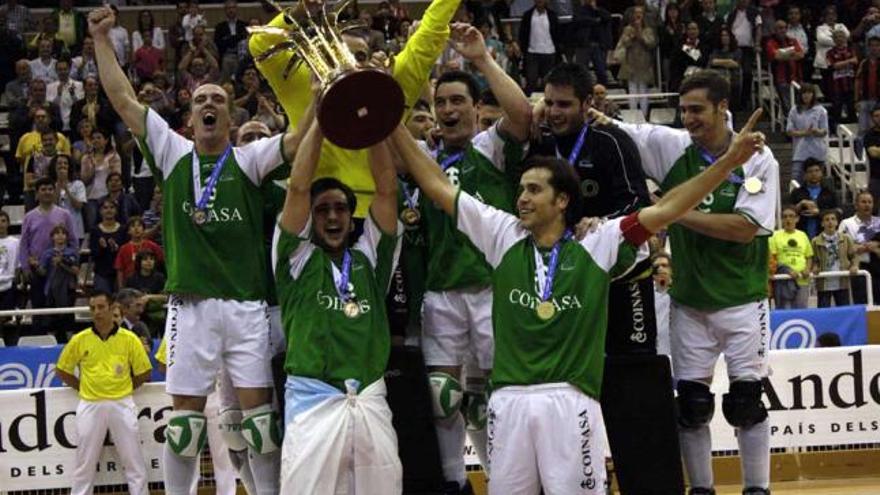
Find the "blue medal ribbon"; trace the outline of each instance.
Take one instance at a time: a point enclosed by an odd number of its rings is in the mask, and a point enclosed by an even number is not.
[[[464,152],[462,151],[448,156],[441,161],[440,164],[441,169],[445,172],[448,168],[458,161],[464,156]]]
[[[348,286],[350,278],[352,259],[350,252],[347,248],[343,256],[342,265],[340,271],[340,275],[339,279],[335,285],[339,298],[344,302],[351,300],[351,295],[348,290]]]
[[[699,152],[704,161],[705,161],[710,165],[715,163],[716,157],[711,154],[706,150],[704,148],[698,147]],[[734,172],[731,172],[728,177],[727,181],[732,184],[736,185],[740,185],[744,182],[744,178],[738,175]]]
[[[551,250],[549,262],[547,268],[547,272],[541,298],[542,302],[550,300],[552,293],[552,289],[557,268],[560,250],[563,242],[567,241],[572,236],[571,231],[566,230],[562,238],[555,243]],[[540,255],[538,257],[540,260]]]
[[[232,150],[232,145],[229,143],[223,153],[214,165],[210,176],[200,196],[198,193],[199,181],[195,180],[196,195],[197,193],[195,209],[204,211],[216,186],[226,161]],[[194,175],[200,176],[200,165],[198,160],[198,156],[194,146],[193,151],[193,159],[195,171]]]
[[[405,181],[401,180],[400,183],[402,190],[404,194],[406,204],[409,208],[416,209],[416,199],[418,192],[417,188],[415,192],[411,193],[408,185]]]
[[[588,122],[583,126],[573,147],[569,155],[568,159],[568,163],[573,166],[574,166],[577,159],[585,142],[585,139],[589,131],[590,123]],[[556,153],[558,158],[561,158],[561,155],[557,146]]]

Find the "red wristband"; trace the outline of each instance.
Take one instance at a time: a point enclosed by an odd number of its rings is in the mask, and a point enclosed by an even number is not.
[[[647,230],[638,220],[638,210],[626,216],[620,223],[620,228],[624,238],[630,243],[635,246],[639,246],[647,241],[653,234],[653,233]]]

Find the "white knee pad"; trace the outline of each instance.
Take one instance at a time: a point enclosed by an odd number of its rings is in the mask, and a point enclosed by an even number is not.
[[[193,458],[199,455],[207,440],[207,418],[203,413],[195,411],[172,411],[165,430],[166,441],[174,454],[183,457]]]
[[[241,422],[241,433],[247,445],[254,453],[261,454],[268,454],[276,451],[280,449],[282,439],[279,423],[279,417],[277,413],[270,404],[264,404],[255,408],[243,411],[244,416]]]
[[[243,451],[247,450],[248,445],[241,431],[242,425],[242,412],[240,409],[230,408],[220,412],[218,416],[218,427],[223,438],[229,449],[233,451]]]
[[[443,372],[431,372],[429,375],[429,381],[431,386],[433,411],[435,419],[449,419],[459,412],[463,398],[463,391],[460,383],[455,377]]]

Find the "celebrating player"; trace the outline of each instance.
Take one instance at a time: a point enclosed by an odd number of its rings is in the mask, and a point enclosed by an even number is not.
[[[580,487],[581,493],[604,493],[605,469],[601,414],[598,402],[603,364],[609,282],[623,275],[648,251],[644,244],[648,237],[681,217],[756,152],[763,149],[763,134],[750,132],[761,113],[755,113],[727,152],[705,171],[667,194],[655,205],[608,222],[579,242],[573,239],[571,230],[578,220],[580,198],[579,181],[570,165],[561,159],[536,157],[528,161],[520,182],[522,190],[517,202],[519,218],[477,201],[472,195],[455,187],[401,126],[392,137],[393,146],[424,194],[451,216],[457,228],[482,252],[493,269],[492,278],[493,302],[492,317],[495,339],[494,367],[490,378],[494,391],[489,402],[489,494],[537,493],[541,487],[548,493],[572,493],[572,487]]]
[[[281,481],[281,493],[343,493],[392,494],[401,492],[402,472],[383,376],[390,350],[390,333],[384,301],[399,252],[402,227],[397,220],[397,179],[386,144],[382,143],[370,149],[370,164],[376,187],[363,234],[352,249],[347,243],[354,226],[355,197],[350,187],[330,177],[311,182],[319,159],[323,137],[316,122],[312,118],[293,166],[286,198],[273,244],[273,261],[283,325],[287,335],[285,425]]]
[[[677,382],[681,447],[693,494],[714,494],[709,423],[714,413],[714,397],[709,388],[719,354],[724,353],[731,385],[723,400],[723,417],[736,429],[743,468],[744,494],[756,495],[769,493],[769,428],[766,411],[762,402],[762,380],[768,373],[769,308],[767,298],[768,272],[768,237],[773,231],[778,184],[778,165],[769,149],[730,172],[728,179],[706,195],[697,209],[690,211],[669,228],[676,282],[669,291],[672,299],[670,330],[673,367]],[[718,73],[706,70],[698,72],[684,80],[679,90],[682,119],[687,131],[648,124],[634,125],[617,122],[638,144],[645,173],[668,191],[697,175],[733,146],[735,136],[726,125],[729,91],[729,82]]]
[[[114,13],[107,7],[94,10],[89,18],[102,85],[117,113],[138,139],[143,154],[163,188],[163,236],[167,252],[168,279],[165,290],[171,294],[167,321],[168,357],[167,391],[172,395],[174,410],[167,424],[164,464],[166,494],[179,495],[188,493],[205,435],[204,400],[212,388],[218,371],[223,365],[233,380],[243,412],[242,426],[251,456],[251,466],[259,495],[278,493],[278,466],[280,435],[276,413],[272,407],[268,325],[265,300],[269,280],[262,231],[263,199],[258,188],[272,170],[293,156],[298,140],[291,132],[235,149],[229,142],[229,97],[221,87],[205,83],[193,92],[191,121],[195,143],[173,132],[157,113],[140,104],[116,59],[108,33],[114,22]]]

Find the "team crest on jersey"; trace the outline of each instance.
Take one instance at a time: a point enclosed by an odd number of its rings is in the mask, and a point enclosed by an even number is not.
[[[460,175],[461,171],[455,166],[450,166],[445,172],[451,184],[455,187],[460,187]]]

